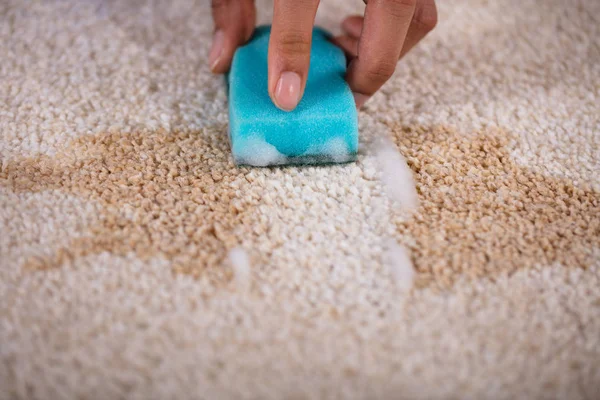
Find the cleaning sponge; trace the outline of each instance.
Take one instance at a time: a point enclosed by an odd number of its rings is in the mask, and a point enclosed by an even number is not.
[[[346,62],[343,52],[328,40],[329,36],[323,29],[314,28],[309,72],[304,96],[296,108],[290,112],[280,110],[272,102],[267,90],[267,61],[270,27],[258,27],[248,44],[238,49],[235,53],[230,71],[227,77],[229,102],[229,130],[232,152],[235,163],[239,165],[264,166],[291,164],[308,164],[349,162],[355,160],[358,146],[358,131],[357,112],[351,91],[344,79]]]

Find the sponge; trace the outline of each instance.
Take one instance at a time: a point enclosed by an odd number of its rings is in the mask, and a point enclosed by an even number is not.
[[[269,96],[267,86],[267,61],[270,27],[264,26],[257,28],[250,42],[236,50],[227,79],[229,103],[229,134],[233,159],[237,165],[264,166],[295,164],[341,163],[355,160],[358,146],[358,123],[357,112],[351,90],[345,81],[346,61],[344,53],[328,40],[330,34],[319,28],[314,28],[309,73],[303,98],[292,112],[282,111],[275,106]]]

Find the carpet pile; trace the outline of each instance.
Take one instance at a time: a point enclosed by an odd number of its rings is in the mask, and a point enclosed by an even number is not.
[[[595,399],[600,390],[600,1],[468,0],[439,1],[439,26],[399,64],[395,75],[361,112],[359,161],[344,166],[264,169],[236,168],[231,161],[227,136],[227,104],[223,79],[210,74],[205,62],[212,31],[208,1],[4,1],[0,8],[0,399],[330,398],[385,399]],[[362,0],[322,1],[316,22],[336,32],[341,15],[362,11]],[[257,1],[260,23],[270,21],[269,2]]]

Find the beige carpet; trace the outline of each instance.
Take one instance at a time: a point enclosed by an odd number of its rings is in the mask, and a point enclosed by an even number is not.
[[[207,1],[39,1],[3,0],[0,11],[0,399],[229,399],[340,398],[376,399],[600,399],[600,7],[597,0],[440,0],[440,27],[400,64],[394,77],[360,114],[361,154],[356,164],[322,168],[236,169],[229,159],[226,98],[222,79],[211,75],[205,63],[212,29]],[[361,0],[322,0],[318,23],[335,30],[342,15],[363,8]],[[268,4],[259,1],[261,23],[269,20]]]

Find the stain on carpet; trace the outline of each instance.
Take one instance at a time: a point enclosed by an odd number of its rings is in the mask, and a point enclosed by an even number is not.
[[[143,260],[159,254],[173,261],[174,271],[197,276],[204,271],[223,271],[210,266],[222,265],[227,250],[238,245],[240,240],[262,226],[253,212],[261,200],[261,188],[250,182],[249,168],[236,168],[229,160],[229,148],[221,130],[195,132],[162,132],[110,133],[79,138],[63,151],[51,157],[43,155],[9,161],[0,174],[0,182],[18,192],[58,189],[102,204],[102,212],[87,236],[76,239],[47,258],[32,257],[25,263],[28,268],[43,269],[59,266],[80,257],[105,251],[122,256],[132,251]],[[396,125],[392,127],[397,145],[415,174],[420,207],[411,219],[397,222],[398,229],[410,249],[417,272],[416,284],[420,287],[430,285],[449,287],[461,274],[475,278],[509,274],[520,268],[550,265],[558,261],[566,266],[586,268],[592,261],[594,247],[600,247],[600,195],[585,187],[554,177],[541,175],[514,163],[509,153],[510,133],[488,130],[465,135],[446,127],[404,127]]]
[[[491,129],[464,135],[449,127],[405,127],[394,124],[392,128],[395,142],[414,172],[420,203],[419,211],[410,220],[397,222],[398,229],[408,240],[404,244],[410,248],[418,274],[417,285],[422,286],[434,281],[437,285],[448,286],[459,276],[465,274],[470,277],[490,277],[512,273],[518,269],[550,265],[557,262],[570,267],[586,268],[594,261],[593,249],[600,247],[600,194],[583,184],[577,186],[566,180],[539,174],[515,163],[509,153],[511,133]]]
[[[77,239],[48,258],[31,257],[27,261],[25,266],[36,269],[44,269],[59,266],[77,258],[106,251],[120,256],[132,251],[143,260],[159,254],[174,261],[174,271],[197,275],[208,267],[221,264],[227,249],[239,244],[234,230],[241,225],[251,225],[250,214],[256,199],[249,193],[241,190],[249,170],[245,168],[236,168],[228,161],[228,143],[223,139],[213,139],[223,135],[222,129],[212,132],[173,132],[161,131],[126,133],[111,133],[82,137],[73,142],[67,149],[51,157],[43,155],[9,161],[0,173],[0,183],[10,186],[16,192],[36,192],[52,189],[59,189],[80,197],[100,202],[104,208],[97,224],[91,227],[88,235]]]

